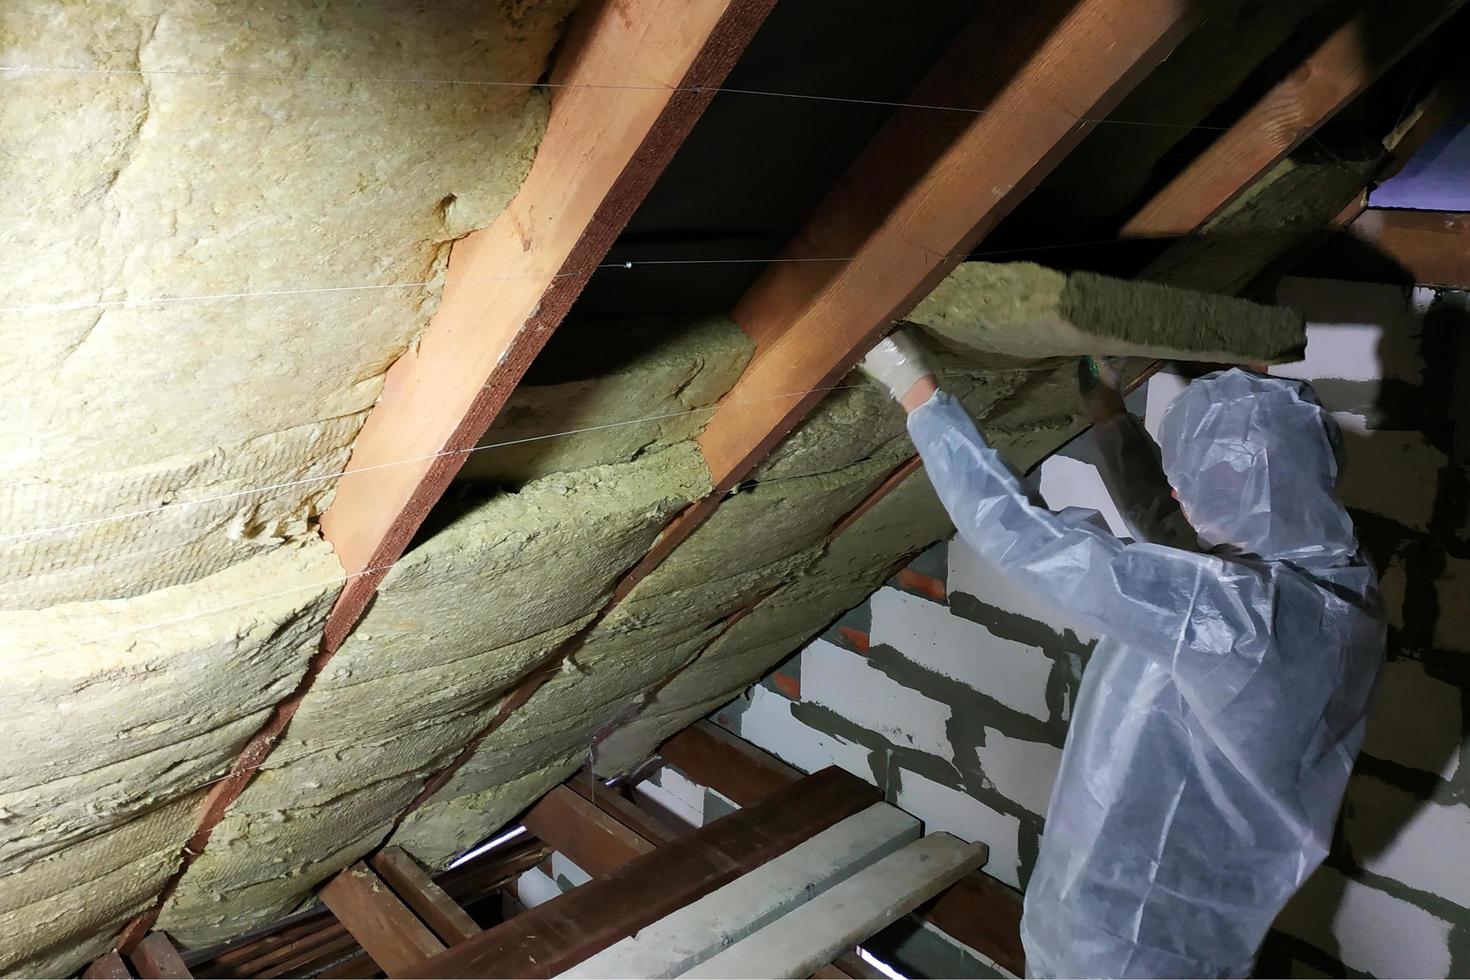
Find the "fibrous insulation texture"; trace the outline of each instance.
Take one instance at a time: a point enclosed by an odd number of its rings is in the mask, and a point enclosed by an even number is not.
[[[537,81],[571,0],[457,0],[428,4],[278,0],[10,0],[0,20],[0,63],[6,66],[0,112],[0,278],[8,290],[0,311],[0,381],[8,400],[0,419],[0,524],[12,538],[0,552],[0,607],[31,608],[72,600],[124,597],[199,578],[275,544],[310,534],[389,364],[417,336],[435,305],[450,240],[492,221],[523,180],[546,120],[547,100],[536,88],[473,83]]]
[[[0,13],[0,276],[8,290],[0,308],[0,382],[7,393],[0,442],[0,656],[5,766],[0,767],[0,972],[66,974],[104,947],[128,918],[150,905],[176,869],[208,786],[222,776],[274,706],[294,690],[316,648],[343,570],[314,528],[389,364],[416,338],[434,311],[450,241],[494,220],[526,175],[547,119],[548,96],[536,86],[574,0],[454,0],[431,4],[273,0],[13,0]]]
[[[435,515],[433,526],[389,573],[371,610],[319,675],[273,754],[215,831],[209,847],[184,876],[159,923],[190,945],[218,941],[282,914],[306,899],[315,885],[380,844],[425,782],[495,718],[506,691],[575,636],[604,604],[619,574],[641,559],[674,512],[711,491],[708,470],[691,441],[715,401],[734,382],[750,353],[750,343],[726,318],[571,325],[547,351],[546,364],[514,394],[476,461]],[[601,345],[606,373],[593,381],[574,362],[587,344]],[[594,417],[618,434],[598,442],[559,434],[582,430]],[[533,750],[555,760],[555,737],[542,725]],[[570,722],[570,709],[547,712],[549,723]],[[622,678],[632,694],[653,681]]]

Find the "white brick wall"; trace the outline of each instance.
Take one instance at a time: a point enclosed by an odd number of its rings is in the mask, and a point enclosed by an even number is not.
[[[919,773],[903,770],[900,779],[900,788],[894,799],[896,805],[924,821],[926,833],[943,831],[970,842],[980,841],[989,845],[990,855],[984,869],[986,873],[1019,888],[1019,844],[1020,822],[1016,817],[999,812],[963,792],[936,782]]]
[[[946,727],[951,715],[951,707],[902,685],[876,669],[863,657],[823,640],[815,640],[801,655],[801,679],[803,700],[830,708],[843,717],[883,736],[896,745],[916,749],[944,758],[954,757]]]
[[[979,750],[980,765],[988,782],[1003,796],[1015,802],[1030,812],[1040,816],[1045,814],[1060,763],[1061,750],[1049,744],[1010,737],[996,729],[986,728],[984,745]]]
[[[1047,720],[1046,687],[1052,664],[1039,648],[998,637],[979,624],[951,615],[946,606],[891,588],[883,588],[870,599],[873,617],[871,642],[892,645],[913,662],[991,696],[1007,706],[1043,721]]]
[[[1449,951],[1450,923],[1412,904],[1348,878],[1331,868],[1320,869],[1294,898],[1277,924],[1280,929],[1334,955],[1350,968],[1381,977],[1448,977],[1452,962]]]

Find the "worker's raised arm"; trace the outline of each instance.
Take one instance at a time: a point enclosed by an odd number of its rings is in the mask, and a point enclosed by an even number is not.
[[[991,565],[1072,613],[1097,630],[1127,643],[1168,669],[1202,714],[1230,700],[1262,665],[1271,626],[1261,615],[1270,581],[1257,570],[1212,556],[1148,543],[1127,544],[1096,524],[1093,512],[1073,508],[1058,514],[1033,504],[997,452],[986,444],[961,404],[941,390],[908,414],[908,427],[930,479],[962,538]]]
[[[967,412],[952,396],[936,389],[916,345],[902,337],[884,342],[863,364],[864,370],[893,391],[908,410],[908,429],[934,487],[961,537],[991,565],[1075,615],[1095,629],[1124,641],[1171,671],[1187,694],[1198,686],[1205,700],[1216,705],[1230,698],[1260,667],[1270,624],[1260,620],[1271,582],[1253,568],[1206,555],[1148,543],[1127,544],[1094,522],[1093,512],[1074,509],[1058,514],[1030,502],[1013,473],[979,433]]]

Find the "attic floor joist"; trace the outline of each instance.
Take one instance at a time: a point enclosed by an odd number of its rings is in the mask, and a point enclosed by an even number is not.
[[[404,354],[389,371],[382,396],[361,432],[322,528],[349,576],[326,625],[323,644],[297,689],[280,704],[238,757],[228,777],[215,785],[176,873],[155,905],[132,922],[118,943],[126,951],[141,941],[189,864],[207,845],[212,831],[269,755],[314,680],[366,609],[375,590],[480,438],[700,115],[776,0],[590,0],[580,6],[552,71],[552,106],[547,128],[526,181],[496,222],[454,244],[441,304],[416,348]]]

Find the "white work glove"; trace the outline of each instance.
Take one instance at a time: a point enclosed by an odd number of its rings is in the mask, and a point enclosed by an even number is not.
[[[871,379],[886,388],[895,399],[900,399],[919,381],[933,372],[926,360],[922,350],[914,340],[900,329],[882,340],[872,348],[859,364],[860,370]]]

